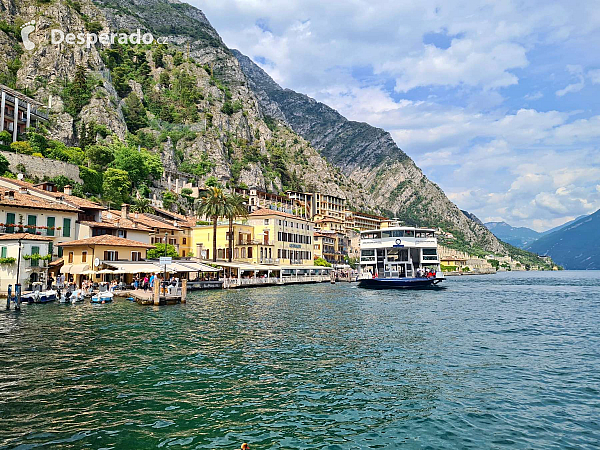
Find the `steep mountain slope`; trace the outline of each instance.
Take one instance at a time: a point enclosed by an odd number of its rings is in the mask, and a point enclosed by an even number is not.
[[[542,237],[525,248],[528,250],[543,255],[549,255],[556,263],[561,265],[568,269],[600,269],[600,209],[591,215],[582,217],[569,225]]]
[[[305,95],[281,87],[250,59],[236,50],[232,50],[248,79],[251,87],[258,98],[262,112],[289,125],[292,129],[310,142],[330,162],[340,167],[343,173],[364,187],[369,193],[369,205],[387,215],[397,216],[409,224],[442,225],[470,245],[505,254],[505,248],[484,226],[470,219],[451,202],[437,185],[428,180],[414,163],[395,143],[388,132],[365,123],[350,121],[331,108]]]
[[[111,143],[114,138],[147,148],[160,154],[165,168],[170,171],[187,172],[201,184],[212,177],[230,186],[250,185],[277,192],[287,188],[300,189],[309,187],[348,197],[358,207],[366,207],[361,189],[320,156],[310,144],[285,126],[274,127],[265,123],[255,98],[238,63],[201,11],[189,5],[169,0],[50,0],[33,3],[27,0],[0,0],[0,81],[26,92],[46,105],[52,96],[48,133],[51,138],[76,146]],[[65,33],[134,31],[138,28],[167,39],[168,45],[98,44],[88,47],[75,45],[53,45],[50,41],[51,29],[60,29]],[[25,52],[20,37],[20,25],[34,19],[37,27],[29,36],[36,48]],[[157,193],[163,192],[161,186],[156,185]]]
[[[552,233],[572,224],[573,223],[585,217],[587,217],[587,215],[582,215],[578,217],[561,225],[555,227],[540,233],[542,236],[545,235]]]
[[[505,222],[489,222],[484,224],[496,237],[510,244],[520,248],[524,248],[543,235],[543,234],[536,231],[526,227],[513,227]]]

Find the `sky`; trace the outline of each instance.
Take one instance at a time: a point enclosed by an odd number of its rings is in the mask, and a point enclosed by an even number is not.
[[[473,0],[417,1],[307,0],[187,0],[203,11],[229,47],[238,49],[259,64],[280,85],[308,95],[332,107],[351,120],[363,121],[389,131],[397,144],[461,208],[476,214],[483,221],[501,221],[542,231],[600,209],[600,13],[600,2]]]

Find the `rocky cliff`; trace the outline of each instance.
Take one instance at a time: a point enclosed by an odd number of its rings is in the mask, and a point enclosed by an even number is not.
[[[280,87],[263,71],[244,56],[227,48],[202,12],[187,4],[169,0],[0,0],[0,82],[24,91],[46,104],[52,97],[50,135],[71,145],[88,145],[118,138],[159,153],[166,169],[193,174],[201,184],[212,176],[229,186],[255,186],[276,192],[288,189],[316,189],[347,197],[350,207],[402,217],[406,222],[442,226],[455,234],[461,243],[500,253],[505,253],[504,247],[489,231],[463,214],[394,142],[387,132],[364,123],[349,121],[334,110],[306,96]],[[167,45],[95,45],[88,49],[82,46],[50,43],[50,31],[55,28],[74,33],[143,30],[166,39]],[[36,47],[30,51],[23,50],[19,27],[33,19],[36,23],[30,38]],[[82,69],[86,79],[76,79]]]

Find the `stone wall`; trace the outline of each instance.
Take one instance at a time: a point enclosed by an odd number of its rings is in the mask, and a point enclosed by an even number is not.
[[[76,165],[56,160],[9,152],[4,151],[0,151],[0,154],[8,160],[9,164],[9,170],[14,173],[19,173],[18,165],[22,163],[26,170],[27,177],[37,177],[41,179],[45,177],[52,178],[61,175],[63,175],[79,183],[83,183],[80,177],[79,167]]]

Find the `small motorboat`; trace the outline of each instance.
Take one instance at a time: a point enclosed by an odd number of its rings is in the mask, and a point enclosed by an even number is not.
[[[51,289],[49,290],[42,290],[43,284],[40,282],[34,282],[32,285],[32,292],[25,294],[21,296],[21,301],[29,303],[48,303],[57,300],[57,291]]]
[[[93,303],[102,304],[112,302],[114,294],[108,290],[108,283],[103,282],[99,286],[99,292],[91,297],[91,302]]]
[[[59,298],[59,303],[63,303],[68,304],[66,303],[74,304],[79,302],[83,302],[85,297],[82,289],[71,288],[66,291],[64,295]]]

